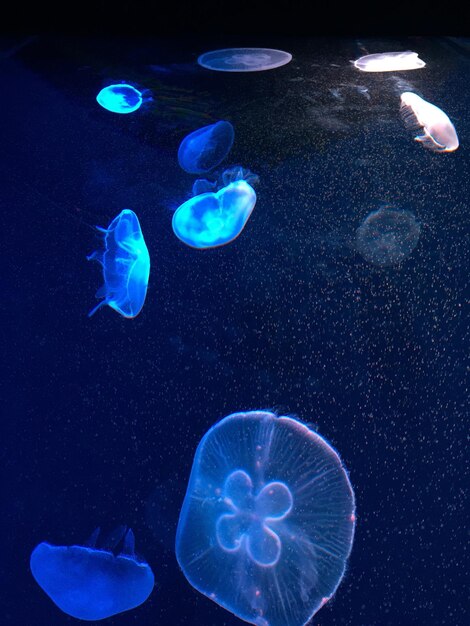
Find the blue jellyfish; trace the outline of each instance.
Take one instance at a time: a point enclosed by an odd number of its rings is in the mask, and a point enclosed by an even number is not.
[[[137,607],[147,599],[154,587],[154,575],[149,565],[144,561],[137,559],[134,552],[134,535],[131,529],[124,528],[123,551],[116,555],[111,551],[97,548],[93,546],[55,546],[43,541],[33,550],[30,560],[31,571],[37,583],[61,610],[72,617],[90,621],[103,619]],[[98,534],[98,528],[92,536],[91,543],[95,544]]]
[[[96,260],[103,266],[104,285],[96,292],[96,297],[104,299],[90,311],[89,316],[93,315],[100,307],[107,304],[126,318],[132,318],[138,315],[142,308],[146,297],[150,268],[150,260],[137,215],[131,210],[125,209],[112,221],[107,229],[97,227],[99,231],[104,233],[105,251],[96,251],[87,257],[88,260]]]
[[[213,426],[205,435],[197,448],[186,494],[180,514],[176,539],[176,556],[183,573],[194,588],[245,621],[260,626],[304,626],[334,594],[344,574],[346,563],[352,547],[355,525],[355,499],[347,473],[337,453],[323,438],[296,419],[277,416],[269,412],[254,411],[229,415]]]
[[[178,160],[182,169],[189,173],[196,174],[206,173],[220,164],[228,154],[232,147],[234,139],[234,130],[232,124],[226,121],[220,121],[216,123],[202,127],[186,136],[182,141],[178,150]]]
[[[220,49],[204,53],[198,57],[198,64],[207,69],[218,71],[231,72],[247,72],[262,71],[277,68],[286,64],[292,60],[292,54],[281,50],[265,48],[231,48],[229,49]]]
[[[195,196],[184,203],[174,212],[172,223],[173,231],[178,238],[189,246],[201,249],[217,247],[233,241],[241,232],[246,224],[256,203],[256,194],[253,188],[244,180],[238,180],[222,188],[215,193],[211,192],[204,193]]]
[[[110,85],[102,89],[98,94],[96,98],[98,103],[104,108],[112,112],[123,114],[131,113],[139,109],[143,101],[142,93],[134,87],[124,83]]]

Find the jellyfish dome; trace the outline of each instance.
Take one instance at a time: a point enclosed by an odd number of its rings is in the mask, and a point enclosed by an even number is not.
[[[124,537],[123,551],[117,555],[110,551],[87,546],[56,546],[43,541],[31,553],[30,566],[33,577],[42,589],[63,612],[73,617],[89,621],[100,620],[137,607],[147,599],[154,587],[154,574],[146,562],[137,559],[134,552],[134,534],[129,528]]]
[[[172,225],[175,235],[182,241],[191,247],[201,249],[217,247],[233,241],[241,232],[245,226],[252,212],[256,202],[256,194],[253,188],[244,180],[238,180],[222,188],[216,192],[209,192],[194,196],[178,207],[173,216]]]
[[[413,130],[421,129],[423,133],[419,135],[415,136],[415,141],[419,142],[426,148],[436,152],[448,152],[455,151],[459,146],[459,140],[454,126],[445,112],[433,104],[428,102],[413,92],[403,92],[401,95],[401,102],[400,111],[406,127]]]
[[[182,141],[179,147],[178,154],[178,161],[183,170],[189,173],[196,174],[206,173],[221,163],[229,153],[232,147],[234,139],[234,132],[232,124],[226,121],[219,121],[219,122],[200,128],[186,136]]]
[[[366,55],[359,58],[353,62],[354,66],[358,69],[365,72],[379,72],[396,71],[420,69],[426,65],[424,61],[419,58],[418,53],[411,51],[401,51],[399,52],[392,52],[378,53]]]
[[[110,85],[102,89],[98,94],[96,98],[98,103],[104,108],[112,112],[122,114],[131,113],[139,109],[143,101],[142,93],[134,87],[124,83]]]
[[[111,222],[107,229],[98,227],[99,232],[104,233],[104,250],[96,251],[87,257],[88,260],[97,260],[103,268],[104,285],[96,292],[96,298],[104,298],[101,302],[89,312],[90,317],[101,307],[106,304],[127,318],[132,318],[138,315],[142,308],[145,301],[150,271],[150,260],[148,251],[137,216],[132,210],[125,209]]]
[[[207,69],[226,72],[254,72],[268,70],[280,67],[288,63],[292,60],[292,55],[281,50],[265,48],[230,48],[211,51],[203,54],[198,57],[198,64]]]
[[[409,256],[418,243],[421,228],[419,223],[411,212],[387,207],[382,207],[375,211],[371,212],[356,231],[356,244],[358,250],[365,260],[377,266],[385,267],[394,265],[402,261]]]
[[[186,494],[180,514],[176,538],[176,556],[183,573],[193,587],[246,622],[260,626],[304,626],[334,594],[342,578],[352,546],[355,526],[355,499],[348,475],[337,453],[323,438],[296,419],[277,416],[270,412],[254,411],[229,415],[213,426],[205,435],[197,448]]]

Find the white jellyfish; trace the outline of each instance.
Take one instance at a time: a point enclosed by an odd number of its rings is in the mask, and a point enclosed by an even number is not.
[[[402,51],[398,52],[391,52],[371,54],[359,58],[353,62],[354,66],[358,69],[365,72],[374,72],[395,71],[419,69],[425,66],[425,62],[418,57],[418,53],[411,51]]]
[[[454,126],[445,112],[436,106],[426,101],[416,94],[411,92],[403,92],[401,95],[401,106],[400,111],[406,127],[414,130],[422,128],[423,134],[416,135],[415,140],[421,143],[424,147],[436,152],[450,152],[456,150],[459,146],[459,140]]]

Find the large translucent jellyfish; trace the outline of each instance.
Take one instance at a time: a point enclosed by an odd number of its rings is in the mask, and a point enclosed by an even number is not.
[[[123,551],[116,555],[110,550],[99,549],[94,546],[97,538],[99,529],[93,535],[89,546],[55,546],[43,541],[33,550],[30,560],[31,571],[37,583],[60,609],[67,614],[76,618],[89,621],[100,620],[137,607],[147,599],[154,587],[154,575],[149,565],[135,556],[134,549],[134,535],[131,529],[123,529]]]
[[[399,210],[388,207],[383,207],[369,214],[356,232],[356,243],[357,249],[366,261],[378,266],[389,266],[394,265],[402,261],[411,254],[418,242],[421,228],[419,223],[413,214],[405,210]]]
[[[203,193],[195,196],[184,203],[174,212],[172,223],[173,231],[178,238],[189,246],[201,249],[217,247],[233,241],[241,232],[245,226],[252,212],[256,202],[256,194],[253,188],[244,180],[237,180],[218,190],[220,191]]]
[[[176,556],[186,578],[196,589],[243,620],[259,626],[304,626],[334,594],[344,574],[346,563],[352,547],[355,525],[355,499],[347,473],[337,453],[323,438],[296,419],[277,416],[269,412],[254,411],[229,415],[211,428],[202,439],[197,449],[177,528]]]
[[[142,93],[134,87],[124,83],[110,85],[102,89],[98,94],[96,98],[98,103],[104,108],[115,113],[125,114],[133,112],[140,108],[143,101]]]
[[[290,53],[275,49],[263,48],[231,48],[211,51],[203,54],[198,57],[198,63],[203,67],[212,70],[228,72],[249,72],[262,71],[277,68],[291,62],[292,56]]]
[[[87,257],[88,260],[96,260],[101,264],[103,269],[104,285],[97,291],[96,297],[104,299],[90,311],[89,316],[93,315],[101,306],[108,305],[126,318],[132,318],[138,315],[142,308],[146,297],[150,268],[150,260],[137,215],[131,210],[125,209],[111,222],[107,229],[97,227],[100,232],[104,233],[104,251],[96,251]]]
[[[389,52],[366,55],[359,58],[353,62],[354,66],[358,69],[365,72],[378,72],[397,71],[419,69],[425,66],[425,62],[418,57],[418,53],[411,51],[402,51],[398,52]]]
[[[450,152],[456,150],[459,146],[459,142],[455,128],[445,112],[436,106],[426,101],[416,94],[411,92],[403,92],[401,95],[401,104],[400,111],[406,127],[413,130],[420,129],[424,132],[415,137],[415,141],[420,142],[424,147],[436,152]]]
[[[198,174],[209,172],[223,161],[230,151],[232,147],[234,139],[234,132],[232,124],[226,121],[221,121],[201,128],[186,136],[182,141],[179,147],[178,154],[178,160],[181,167],[189,173]]]

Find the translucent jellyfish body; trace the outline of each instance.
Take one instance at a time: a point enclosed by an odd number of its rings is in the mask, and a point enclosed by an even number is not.
[[[129,528],[124,537],[123,551],[117,555],[110,551],[87,546],[56,546],[45,542],[41,543],[33,550],[30,560],[31,571],[37,583],[63,612],[76,618],[89,621],[100,620],[137,607],[147,599],[154,587],[154,574],[146,562],[137,559],[134,553],[134,535]]]
[[[357,249],[366,261],[378,266],[389,266],[394,265],[402,261],[411,254],[418,242],[421,228],[419,223],[413,214],[407,211],[394,209],[387,207],[382,207],[368,215],[356,232],[356,243]]]
[[[203,193],[195,196],[184,203],[174,212],[172,223],[173,231],[178,238],[189,246],[200,249],[216,247],[226,244],[232,241],[241,233],[251,214],[256,202],[256,194],[253,188],[244,180],[238,180],[215,192]]]
[[[107,229],[98,228],[104,235],[104,250],[96,251],[88,256],[88,260],[96,260],[101,264],[103,271],[104,284],[96,293],[96,298],[104,298],[101,302],[89,312],[91,317],[101,306],[108,305],[125,317],[133,318],[141,311],[146,297],[150,268],[150,260],[148,251],[137,216],[132,210],[125,209],[111,222]]]
[[[395,71],[419,69],[425,66],[425,62],[418,57],[418,53],[410,51],[403,51],[399,52],[392,52],[372,54],[360,57],[352,63],[358,69],[365,72],[380,72]]]
[[[232,147],[234,139],[234,131],[231,123],[224,121],[219,122],[201,128],[186,136],[182,141],[179,147],[178,154],[178,160],[181,167],[189,173],[196,174],[207,173],[221,163],[229,153]]]
[[[412,92],[403,92],[401,95],[401,104],[400,111],[406,127],[414,131],[420,129],[424,132],[416,136],[414,140],[421,143],[424,147],[436,152],[450,152],[456,150],[459,146],[459,140],[454,126],[444,111]]]
[[[102,89],[97,96],[97,102],[104,108],[115,113],[125,114],[135,112],[141,105],[143,101],[141,92],[132,86],[124,83],[110,85]]]
[[[176,557],[187,579],[196,589],[247,622],[261,626],[304,626],[334,593],[343,576],[352,545],[355,525],[355,504],[353,490],[339,456],[325,440],[298,420],[261,411],[231,414],[210,428],[198,446],[179,520],[176,539]]]
[[[230,48],[211,51],[203,54],[198,57],[198,63],[203,67],[212,70],[227,72],[251,72],[262,71],[277,68],[290,62],[292,58],[291,54],[287,52],[275,49],[263,48]]]

